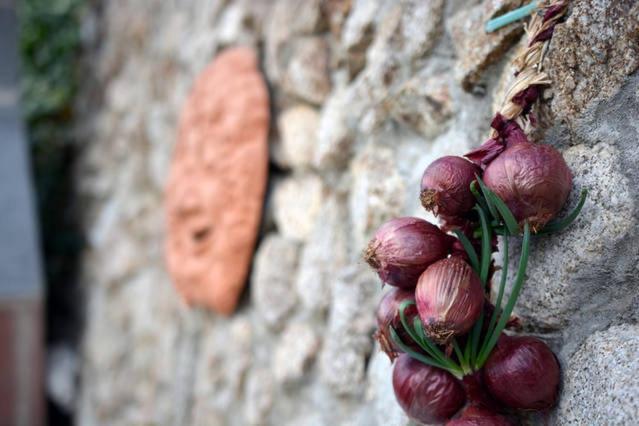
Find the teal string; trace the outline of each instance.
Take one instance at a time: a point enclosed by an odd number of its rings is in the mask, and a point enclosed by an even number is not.
[[[485,26],[485,31],[489,33],[494,31],[520,19],[524,18],[532,13],[536,9],[537,5],[537,1],[535,0],[526,5],[518,8],[496,18],[494,18],[488,21]]]

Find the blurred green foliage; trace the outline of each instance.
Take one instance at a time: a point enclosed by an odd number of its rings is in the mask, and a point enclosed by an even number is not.
[[[68,118],[71,103],[77,86],[76,71],[76,58],[80,44],[79,25],[79,12],[84,0],[22,0],[19,5],[19,12],[21,27],[20,49],[22,58],[23,76],[23,105],[26,116],[30,122],[53,116],[61,119]]]
[[[53,324],[54,329],[49,329],[48,337],[61,337],[54,327],[74,318],[63,318],[59,321],[52,317],[63,313],[67,297],[60,292],[50,291],[62,285],[72,288],[75,278],[77,257],[82,246],[82,240],[74,207],[73,162],[77,148],[70,130],[73,117],[73,100],[78,87],[78,59],[81,45],[80,34],[80,15],[86,0],[19,0],[18,5],[18,15],[20,26],[20,39],[22,104],[31,151],[44,253],[47,284],[49,296],[47,313],[49,325]]]

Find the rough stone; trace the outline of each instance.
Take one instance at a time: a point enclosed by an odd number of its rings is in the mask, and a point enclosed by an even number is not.
[[[295,36],[310,35],[320,30],[324,24],[321,7],[321,0],[278,0],[274,4],[268,17],[267,24],[264,29],[265,47],[265,59],[266,71],[270,81],[279,83],[283,78],[291,56],[291,45],[295,40]]]
[[[639,3],[633,0],[583,0],[573,4],[572,11],[566,22],[556,27],[548,55],[546,67],[553,82],[554,97],[552,103],[552,109],[560,119],[578,116],[590,103],[608,98],[616,92],[624,80],[639,67]]]
[[[406,125],[427,139],[431,139],[443,130],[452,114],[452,100],[446,75],[432,75],[428,73],[421,73],[403,84],[385,100],[385,106],[396,120]]]
[[[180,293],[188,303],[203,305],[227,315],[233,312],[245,282],[257,234],[266,182],[268,153],[266,145],[269,119],[268,96],[265,85],[257,68],[256,52],[248,48],[233,48],[219,55],[197,80],[186,104],[181,119],[178,144],[176,148],[167,187],[166,204],[168,228],[166,248],[167,266]]]
[[[216,424],[224,424],[224,416],[231,405],[236,403],[242,394],[244,378],[252,363],[251,342],[254,336],[251,324],[246,315],[234,317],[223,329],[216,328],[214,323],[195,325],[196,331],[192,338],[194,343],[201,347],[197,363],[194,368],[190,367],[190,375],[183,379],[194,381],[186,386],[192,386],[193,403],[192,422],[197,425]],[[186,415],[190,417],[191,413],[187,411]],[[189,362],[188,358],[183,362]]]
[[[270,234],[264,238],[256,254],[255,264],[251,280],[253,288],[251,294],[256,309],[267,325],[273,328],[281,328],[286,318],[290,315],[296,304],[296,296],[293,281],[297,267],[299,244],[293,240],[288,239],[277,234]]]
[[[321,179],[313,174],[304,174],[299,176],[293,176],[285,179],[275,188],[273,196],[274,202],[273,206],[275,221],[279,230],[285,237],[300,240],[306,240],[311,232],[324,198],[324,191]]]
[[[290,56],[283,68],[285,69],[281,84],[284,91],[314,104],[321,104],[330,92],[331,86],[330,78],[328,73],[329,57],[328,44],[324,38],[317,36],[312,37],[300,37],[290,42]]]
[[[634,77],[612,98],[585,112],[580,120],[571,122],[570,127],[558,126],[550,131],[544,142],[565,147],[564,156],[574,175],[574,187],[568,205],[573,207],[582,188],[589,189],[588,199],[578,219],[564,232],[535,241],[532,246],[526,281],[515,310],[529,326],[543,330],[563,330],[569,338],[565,344],[569,347],[595,330],[609,325],[618,313],[627,311],[638,294],[636,260],[639,256],[639,248],[635,243],[637,217],[635,202],[637,194],[632,184],[637,178],[633,165],[639,156],[636,144],[639,134],[632,117],[623,112],[636,109],[639,103],[636,93],[639,85],[639,78]]]
[[[457,55],[459,59],[455,68],[456,75],[459,79],[464,90],[472,91],[475,86],[480,83],[484,73],[489,66],[499,60],[502,55],[516,42],[523,32],[523,27],[520,22],[511,24],[492,33],[485,33],[484,28],[485,23],[495,15],[520,6],[523,1],[517,0],[491,0],[470,8],[464,9],[459,12],[451,19],[449,29]]]
[[[368,145],[354,160],[351,166],[351,171],[353,179],[349,202],[353,239],[356,248],[363,248],[377,228],[383,223],[393,217],[401,215],[406,196],[405,184],[398,171],[397,160],[392,149],[383,146]]]
[[[305,312],[311,313],[318,312],[323,312],[329,307],[331,296],[331,284],[335,271],[347,265],[349,253],[347,235],[347,222],[348,218],[346,210],[343,205],[343,197],[336,194],[329,194],[318,215],[312,232],[300,255],[299,271],[295,283],[296,290]]]
[[[351,11],[345,23],[341,38],[341,43],[347,55],[347,66],[352,77],[364,68],[366,61],[366,52],[373,40],[376,26],[375,19],[383,3],[378,0],[355,0]]]
[[[319,341],[318,337],[314,331],[309,325],[301,323],[291,323],[285,328],[279,341],[276,345],[273,361],[273,373],[275,378],[278,382],[286,385],[290,385],[302,379],[305,373],[314,359],[319,346]]]
[[[313,165],[318,169],[324,170],[329,169],[338,169],[344,167],[348,162],[352,154],[352,146],[355,140],[355,136],[353,128],[349,122],[349,117],[352,113],[352,106],[350,92],[345,91],[334,91],[326,101],[322,109],[319,124],[317,144],[313,158]]]
[[[366,399],[372,401],[374,416],[378,425],[397,426],[408,426],[410,421],[404,413],[396,400],[392,384],[392,375],[393,365],[390,361],[385,353],[381,351],[378,345],[375,345],[368,369],[367,375],[368,385],[366,395]]]
[[[313,108],[303,105],[297,105],[282,112],[278,119],[278,126],[281,138],[281,158],[278,163],[285,167],[291,167],[295,169],[304,169],[310,167],[312,163],[315,147],[317,144],[317,137],[319,122],[319,113]]]
[[[247,424],[252,425],[263,425],[267,424],[268,415],[274,403],[274,390],[272,374],[268,369],[256,369],[250,371],[247,380],[245,393],[246,395],[246,402],[244,412]]]
[[[441,29],[441,22],[444,4],[444,0],[433,0],[426,2],[418,0],[401,0],[400,3],[402,8],[398,31],[393,34],[392,38],[391,47],[396,49],[411,60],[415,60],[420,58],[432,48]]]
[[[375,326],[375,311],[380,287],[373,273],[363,265],[346,267],[336,279],[332,292],[331,310],[329,316],[328,327],[320,357],[320,378],[338,395],[354,395],[361,394],[365,376],[366,361],[372,349],[372,333]]]
[[[271,4],[268,0],[239,0],[228,5],[223,11],[219,19],[220,25],[216,27],[217,32],[216,37],[219,42],[224,45],[238,44],[255,45],[261,38],[264,17],[268,16]]]
[[[626,189],[625,179],[620,169],[616,166],[618,153],[614,147],[603,143],[591,148],[579,144],[564,152],[564,157],[574,175],[574,188],[569,200],[569,205],[574,206],[582,188],[589,188],[588,198],[580,216],[570,228],[558,235],[545,237],[532,243],[527,272],[528,278],[521,293],[515,310],[528,326],[544,329],[559,329],[568,325],[578,309],[584,308],[582,295],[597,293],[601,283],[596,283],[592,289],[585,278],[601,265],[603,252],[609,247],[614,247],[636,224],[632,218],[633,204]],[[518,259],[519,250],[515,249],[510,259]]]
[[[595,424],[625,425],[634,423],[639,415],[639,381],[634,373],[639,370],[639,359],[637,355],[639,348],[639,327],[635,325],[620,325],[594,334],[586,340],[576,353],[564,363],[563,386],[560,402],[554,417],[556,425]]]

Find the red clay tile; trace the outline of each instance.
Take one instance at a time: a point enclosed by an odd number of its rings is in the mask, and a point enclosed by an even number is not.
[[[268,151],[267,140],[269,120],[268,92],[257,64],[257,55],[253,49],[244,47],[226,49],[199,76],[183,109],[179,127],[179,132],[166,191],[167,236],[165,250],[168,269],[179,292],[189,304],[203,305],[227,316],[233,312],[246,280],[258,232],[267,177]]]

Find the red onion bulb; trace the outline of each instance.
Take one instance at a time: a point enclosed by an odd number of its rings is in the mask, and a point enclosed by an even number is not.
[[[447,235],[434,225],[422,219],[411,217],[394,218],[382,225],[376,232],[374,237],[369,243],[364,255],[365,260],[376,270],[382,281],[390,285],[406,289],[414,288],[421,273],[432,263],[447,256],[455,238]]]
[[[420,199],[424,208],[439,216],[457,217],[463,215],[472,209],[475,204],[475,199],[470,189],[470,185],[475,178],[475,174],[480,174],[480,168],[464,158],[455,156],[445,156],[436,160],[426,168],[422,177]]]
[[[481,313],[484,301],[484,297],[480,279],[468,263],[459,257],[453,256],[446,259],[441,260],[428,267],[419,279],[415,293],[417,307],[424,329],[431,339],[441,344],[448,343],[453,336],[463,334],[470,330]]]
[[[528,221],[533,230],[538,230],[557,215],[564,205],[571,189],[572,183],[572,175],[561,154],[551,146],[526,142],[520,142],[509,147],[488,165],[484,173],[483,179],[486,185],[490,189],[504,201],[510,209],[518,222]]]
[[[393,386],[395,395],[398,402],[407,415],[413,420],[429,424],[433,423],[442,422],[454,415],[464,404],[466,400],[462,384],[449,373],[441,369],[429,366],[418,361],[403,353],[397,358],[393,371]]]
[[[471,405],[463,411],[462,415],[458,418],[450,421],[446,423],[446,426],[513,426],[513,423],[507,418],[491,411],[485,408]]]
[[[382,297],[378,307],[376,316],[378,329],[375,336],[384,352],[393,360],[401,350],[394,343],[391,338],[390,331],[391,327],[395,329],[402,342],[417,351],[422,351],[417,343],[413,341],[402,325],[399,310],[400,305],[405,301],[415,301],[413,291],[405,290],[397,288],[393,288]],[[415,317],[417,317],[417,309],[415,303],[406,307],[404,312],[409,324],[412,324]]]
[[[544,342],[536,338],[528,336],[511,337],[506,335],[502,335],[484,367],[484,382],[486,387],[495,398],[504,404],[512,408],[536,410],[550,408],[555,404],[558,395],[560,378],[560,367],[554,354]]]

